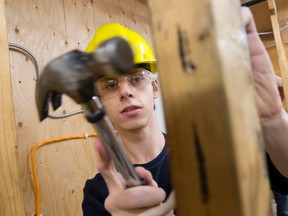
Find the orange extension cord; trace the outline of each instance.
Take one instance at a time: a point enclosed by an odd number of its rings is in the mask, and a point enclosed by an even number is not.
[[[34,145],[34,146],[31,151],[30,158],[31,165],[32,171],[33,180],[35,191],[35,200],[36,216],[40,216],[40,192],[39,185],[36,174],[35,161],[35,153],[38,148],[46,144],[48,144],[63,141],[74,139],[85,139],[89,137],[95,137],[98,135],[94,134],[85,134],[81,135],[78,135],[70,136],[59,138],[52,139],[44,141]]]

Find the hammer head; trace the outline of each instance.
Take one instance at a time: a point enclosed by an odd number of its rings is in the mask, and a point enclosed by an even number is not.
[[[103,43],[92,53],[88,53],[77,50],[71,51],[53,60],[44,68],[36,85],[36,104],[38,111],[40,121],[44,120],[48,115],[50,101],[52,102],[52,106],[54,110],[61,106],[61,98],[62,94],[66,94],[80,104],[84,103],[92,99],[95,94],[95,89],[94,84],[96,80],[105,75],[109,75],[114,76],[128,74],[134,66],[133,61],[133,54],[130,46],[123,38],[117,37]]]

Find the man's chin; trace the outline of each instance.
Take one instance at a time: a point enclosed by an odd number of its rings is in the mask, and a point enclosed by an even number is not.
[[[135,121],[133,124],[125,125],[124,125],[117,127],[119,131],[135,132],[140,131],[145,127],[143,124],[135,124]]]

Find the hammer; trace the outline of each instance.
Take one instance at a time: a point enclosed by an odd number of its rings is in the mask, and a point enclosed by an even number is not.
[[[134,66],[133,59],[133,53],[129,44],[122,37],[116,37],[102,43],[94,52],[88,53],[77,50],[73,50],[53,60],[45,66],[36,85],[36,104],[40,120],[42,122],[48,115],[50,101],[54,110],[60,107],[62,102],[61,100],[62,94],[68,95],[79,104],[83,104],[86,115],[86,119],[93,124],[108,153],[113,161],[117,169],[123,176],[126,181],[127,188],[144,184],[138,176],[126,153],[120,138],[115,134],[112,123],[110,122],[100,101],[99,97],[95,96],[95,85],[96,80],[103,76],[118,76],[128,74]]]

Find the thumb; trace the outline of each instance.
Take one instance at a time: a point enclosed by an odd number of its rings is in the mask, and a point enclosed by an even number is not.
[[[158,187],[158,185],[156,181],[154,180],[152,175],[149,171],[142,167],[138,166],[139,167],[135,167],[135,169],[140,178],[144,180],[146,184],[151,186]]]
[[[123,177],[117,170],[103,143],[100,139],[96,139],[95,143],[95,147],[98,153],[97,166],[98,171],[100,172],[106,183],[108,188],[109,192],[117,191],[122,189],[125,188],[125,181]]]
[[[158,216],[171,215],[171,212],[173,215],[173,210],[174,210],[176,206],[175,191],[172,191],[167,200],[165,203],[163,203],[160,205],[153,207],[148,210],[144,212],[137,216]]]

